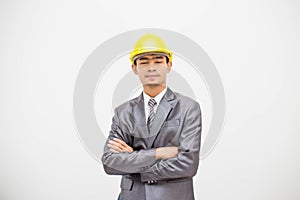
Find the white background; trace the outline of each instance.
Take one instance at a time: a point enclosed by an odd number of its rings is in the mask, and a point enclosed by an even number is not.
[[[299,0],[256,0],[242,1],[237,0],[223,1],[219,0],[193,1],[80,1],[15,1],[0,1],[0,150],[0,200],[61,200],[65,199],[82,200],[116,199],[119,188],[119,177],[105,175],[101,165],[91,157],[83,147],[77,134],[73,118],[72,98],[75,81],[81,66],[90,53],[104,41],[122,32],[140,28],[165,28],[184,34],[199,44],[208,54],[216,65],[224,84],[227,103],[226,120],[222,135],[215,149],[202,163],[194,184],[197,199],[210,200],[224,199],[237,200],[283,200],[296,200],[300,198],[299,151],[297,144],[300,139],[299,132],[299,68]]]

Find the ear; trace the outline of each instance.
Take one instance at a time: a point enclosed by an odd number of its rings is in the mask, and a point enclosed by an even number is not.
[[[172,62],[168,62],[167,65],[167,72],[169,73],[171,69],[172,65]]]
[[[135,64],[132,64],[132,69],[135,74],[138,75],[137,68]]]

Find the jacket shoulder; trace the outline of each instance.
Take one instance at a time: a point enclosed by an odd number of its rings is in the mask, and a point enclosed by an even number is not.
[[[195,100],[192,98],[181,94],[176,92],[174,92],[175,95],[178,101],[182,102],[180,103],[198,105],[200,104]]]
[[[134,104],[136,104],[137,101],[139,97],[136,97],[128,101],[124,102],[116,107],[115,110],[115,111],[120,112],[125,111],[132,108]]]

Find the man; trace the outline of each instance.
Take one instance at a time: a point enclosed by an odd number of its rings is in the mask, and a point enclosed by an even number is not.
[[[130,54],[130,59],[132,63],[132,70],[139,78],[143,86],[143,92],[137,97],[121,105],[115,109],[115,114],[112,121],[111,131],[105,145],[102,160],[105,172],[112,175],[122,175],[120,200],[194,200],[193,181],[192,177],[196,174],[199,162],[199,155],[201,139],[201,113],[199,104],[195,101],[178,93],[173,92],[166,84],[166,76],[170,72],[172,65],[172,53],[166,46],[161,38],[153,34],[147,33],[138,40],[133,50]]]

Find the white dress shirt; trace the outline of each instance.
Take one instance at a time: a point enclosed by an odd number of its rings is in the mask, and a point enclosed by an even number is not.
[[[148,103],[151,98],[149,95],[147,95],[143,90],[144,106],[145,110],[146,122],[147,124],[148,117],[150,113],[150,109]],[[159,94],[154,97],[155,101],[156,101],[156,105],[154,105],[153,109],[155,114],[157,109],[157,108],[162,98],[166,92],[167,90],[167,86],[166,88],[159,93]]]

